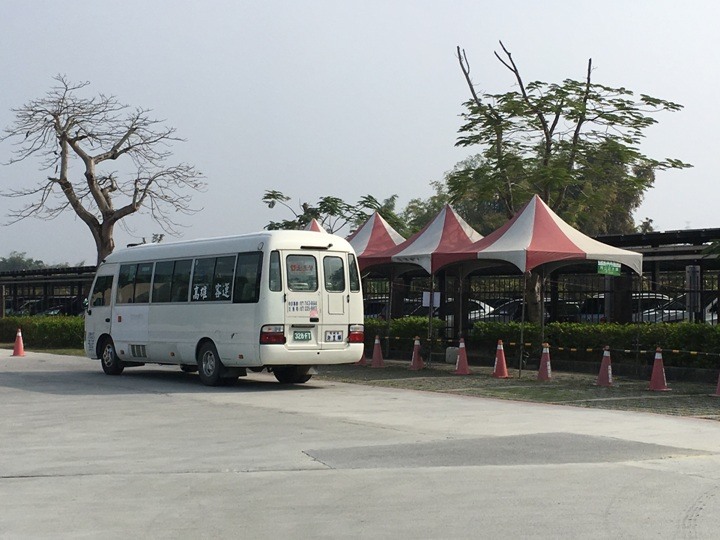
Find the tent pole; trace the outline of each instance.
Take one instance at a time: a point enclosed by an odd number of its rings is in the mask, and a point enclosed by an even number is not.
[[[434,303],[434,274],[430,273],[430,295],[429,299],[428,320],[428,341],[430,345],[432,336],[432,323]]]
[[[394,282],[396,277],[395,270],[391,268],[390,270],[389,277],[390,281],[389,286],[389,294],[387,306],[386,321],[387,321],[385,343],[386,341],[386,357],[389,358],[390,356],[390,331],[391,325],[392,313],[394,286]]]
[[[458,265],[458,280],[456,286],[459,292],[459,310],[460,316],[457,322],[458,334],[457,333],[458,338],[464,337],[463,333],[465,329],[464,330],[465,309],[464,311],[463,299],[464,285],[462,275],[462,265]],[[456,305],[454,317],[458,313],[458,309]]]
[[[544,333],[545,329],[545,296],[545,269],[543,268],[540,273],[540,315],[541,339],[540,341],[542,345],[545,341],[545,337]]]
[[[525,312],[525,307],[527,284],[527,274],[525,271],[523,274],[523,291],[521,307],[521,316],[520,339],[519,350],[518,373],[518,378],[521,378],[522,374],[522,368],[524,341],[524,334]]]

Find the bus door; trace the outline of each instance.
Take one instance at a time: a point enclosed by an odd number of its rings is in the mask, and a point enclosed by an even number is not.
[[[287,282],[285,307],[286,339],[286,345],[288,349],[301,350],[315,350],[320,348],[320,324],[323,308],[319,285],[318,253],[304,252],[284,252]]]
[[[347,347],[349,323],[349,295],[347,285],[346,253],[330,253],[321,254],[322,261],[321,268],[322,275],[321,292],[324,309],[321,320],[320,331],[321,349],[343,349]]]
[[[118,355],[125,360],[134,360],[141,361],[147,357],[147,345],[149,337],[149,309],[150,287],[154,263],[146,262],[137,264],[125,264],[120,266],[112,323],[112,335]]]
[[[111,305],[114,277],[113,273],[104,273],[103,270],[110,272],[115,269],[112,266],[108,269],[101,267],[94,281],[91,293],[88,299],[88,304],[85,316],[85,329],[86,333],[84,343],[86,355],[93,358],[97,356],[97,341],[99,337],[105,334],[110,334],[111,330],[111,323],[112,309]]]

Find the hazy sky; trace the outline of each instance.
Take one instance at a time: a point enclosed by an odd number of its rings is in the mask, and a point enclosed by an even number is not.
[[[60,72],[73,81],[90,81],[92,93],[113,93],[124,103],[153,109],[155,117],[166,119],[187,142],[174,146],[176,160],[194,163],[207,177],[208,189],[193,199],[202,212],[182,219],[185,239],[259,231],[270,221],[292,217],[282,209],[270,210],[260,201],[265,189],[278,189],[293,197],[294,205],[332,194],[352,203],[367,193],[382,199],[397,193],[401,209],[410,198],[431,196],[430,181],[439,180],[454,164],[477,151],[454,147],[467,90],[454,53],[457,44],[466,49],[479,91],[502,92],[513,88],[512,75],[492,56],[502,39],[527,80],[559,82],[566,78],[583,79],[588,58],[593,58],[593,81],[679,102],[686,107],[680,112],[659,115],[642,148],[652,158],[674,157],[695,165],[689,170],[660,172],[635,220],[651,217],[658,230],[720,227],[716,155],[720,109],[717,105],[720,3],[707,1],[472,1],[364,0],[230,1],[128,0],[122,1],[32,1],[0,0],[0,127],[13,121],[10,109],[45,94]],[[46,262],[95,263],[95,247],[87,227],[70,214],[51,222],[29,220],[0,228],[0,257],[19,250]],[[34,162],[18,166],[0,166],[0,186],[5,188],[48,176]],[[118,247],[161,230],[147,218],[132,217],[129,231],[116,230]],[[19,201],[0,198],[0,222],[5,223],[8,209]],[[0,144],[0,162],[10,158],[11,144]]]

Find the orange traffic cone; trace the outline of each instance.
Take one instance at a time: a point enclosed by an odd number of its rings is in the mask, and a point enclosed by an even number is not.
[[[376,335],[374,345],[372,360],[371,367],[374,368],[383,368],[385,367],[382,354],[379,335]]]
[[[712,394],[713,397],[720,397],[720,375],[718,378],[718,382],[715,394]]]
[[[368,365],[367,364],[367,363],[364,350],[363,351],[361,357],[359,361],[355,363],[355,365],[364,366]]]
[[[603,356],[599,373],[595,384],[598,386],[608,387],[613,386],[612,372],[610,352],[608,346],[605,346]]]
[[[21,356],[19,357],[25,356],[23,341],[21,330],[19,327],[17,330],[16,339],[14,345],[12,356]]]
[[[464,338],[460,338],[458,353],[456,364],[456,368],[453,374],[460,375],[470,375],[471,371],[469,369],[466,351],[464,342]]]
[[[409,369],[414,370],[420,370],[424,368],[424,363],[420,353],[420,339],[417,335],[415,338],[411,364]]]
[[[650,385],[648,389],[652,391],[670,391],[671,389],[667,385],[662,356],[660,347],[657,347],[651,376]]]
[[[549,350],[549,343],[543,343],[543,347],[537,379],[543,381],[547,381],[551,380],[552,374],[550,357]]]
[[[494,370],[492,376],[496,378],[500,378],[504,379],[509,378],[506,362],[503,346],[502,340],[498,340],[497,350],[495,359]]]

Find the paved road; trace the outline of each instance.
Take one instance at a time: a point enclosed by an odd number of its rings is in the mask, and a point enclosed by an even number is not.
[[[230,387],[204,388],[196,377],[173,368],[150,367],[128,370],[120,377],[104,376],[96,360],[31,353],[19,359],[0,349],[0,538],[220,538],[524,538],[717,538],[720,530],[720,422],[392,390],[311,380],[306,386],[282,387],[266,374],[254,374]]]

